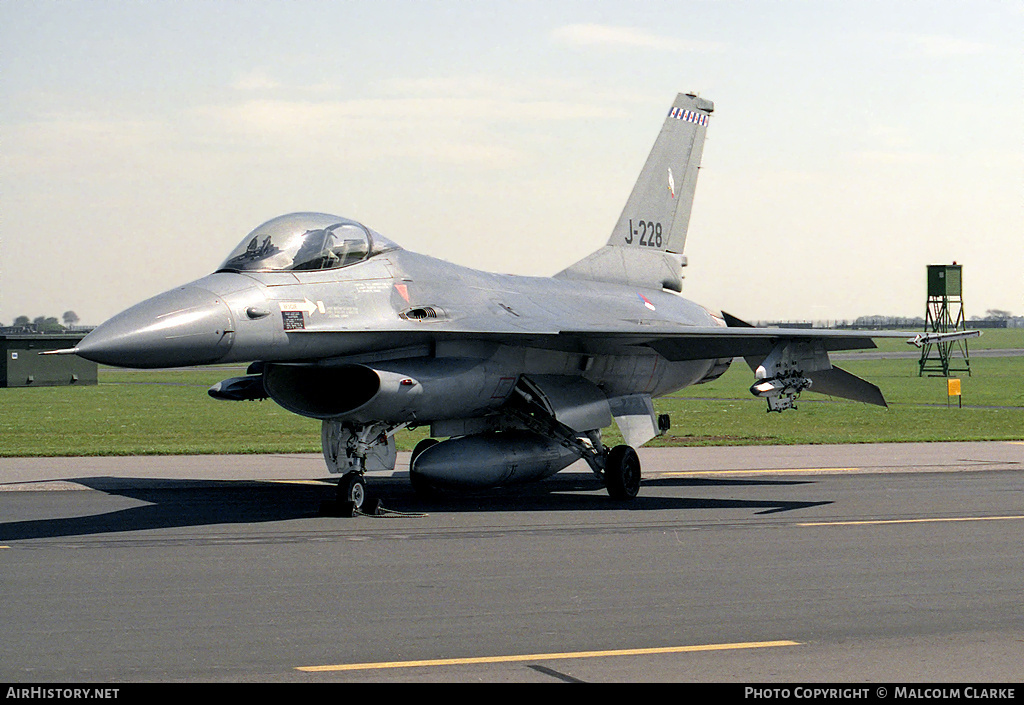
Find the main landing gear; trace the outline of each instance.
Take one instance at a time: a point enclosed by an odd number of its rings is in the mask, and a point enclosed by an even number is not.
[[[639,491],[641,479],[641,468],[638,453],[629,445],[620,445],[612,448],[608,454],[603,474],[607,491],[612,499],[619,500],[630,500],[636,497]]]

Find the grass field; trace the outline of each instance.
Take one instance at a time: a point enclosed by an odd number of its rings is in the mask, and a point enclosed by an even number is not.
[[[947,405],[945,378],[918,378],[916,359],[836,361],[837,365],[880,386],[891,406],[886,409],[804,393],[795,412],[767,414],[765,402],[750,395],[748,390],[754,376],[740,359],[717,381],[693,387],[656,401],[657,411],[672,415],[672,429],[649,446],[984,440],[1024,440],[1024,357],[987,358],[974,356],[971,361],[973,376],[963,378],[963,409]],[[217,368],[146,371],[101,368],[99,386],[0,389],[0,456],[45,456],[320,452],[320,422],[292,415],[271,402],[228,402],[211,400],[205,390],[219,380],[243,373],[239,368]],[[987,348],[1024,348],[1024,330],[990,331],[971,345],[971,351]],[[399,433],[399,449],[408,450],[428,432],[426,428]],[[607,432],[606,443],[616,443],[620,437],[614,427]],[[884,349],[913,350],[902,343],[887,343]]]

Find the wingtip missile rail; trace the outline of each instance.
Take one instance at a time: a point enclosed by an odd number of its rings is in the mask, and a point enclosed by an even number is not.
[[[957,341],[980,336],[981,330],[968,330],[945,333],[923,333],[907,339],[906,343],[921,349],[925,344],[933,344]]]

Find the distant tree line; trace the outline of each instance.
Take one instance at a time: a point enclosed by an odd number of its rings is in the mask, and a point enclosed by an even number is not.
[[[1009,311],[997,309],[987,309],[984,317],[972,316],[971,315],[970,320],[1007,320],[1013,318],[1013,315]]]
[[[67,310],[62,315],[63,324],[60,323],[56,317],[39,316],[33,319],[26,315],[16,316],[10,328],[27,332],[46,333],[57,333],[65,331],[77,325],[80,320],[78,315],[72,310]],[[0,329],[5,327],[1,322]]]
[[[913,330],[923,328],[926,320],[922,317],[890,316],[883,315],[860,316],[853,320],[803,321],[802,322],[758,321],[757,325],[796,328],[808,327],[823,328],[888,329],[898,329]],[[987,309],[984,316],[972,316],[968,319],[971,326],[981,328],[1017,328],[1024,327],[1024,317],[1014,315],[1009,311],[998,309]]]
[[[905,328],[918,328],[923,326],[925,322],[924,317],[899,317],[889,316],[874,315],[870,316],[861,316],[854,320],[853,325],[854,328],[880,328],[884,327]]]

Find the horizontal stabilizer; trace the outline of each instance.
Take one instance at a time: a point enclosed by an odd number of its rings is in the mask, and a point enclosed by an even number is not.
[[[888,408],[883,396],[877,386],[842,369],[834,366],[830,369],[811,372],[806,375],[812,380],[812,384],[808,391],[875,405]]]
[[[722,310],[722,316],[726,323],[727,327],[740,327],[753,328],[753,325],[734,316]]]
[[[753,325],[730,314],[722,310],[722,316],[726,323],[727,327],[734,328],[753,328]],[[753,355],[746,354],[743,358],[752,371],[755,371],[760,365],[764,358],[764,355]]]

